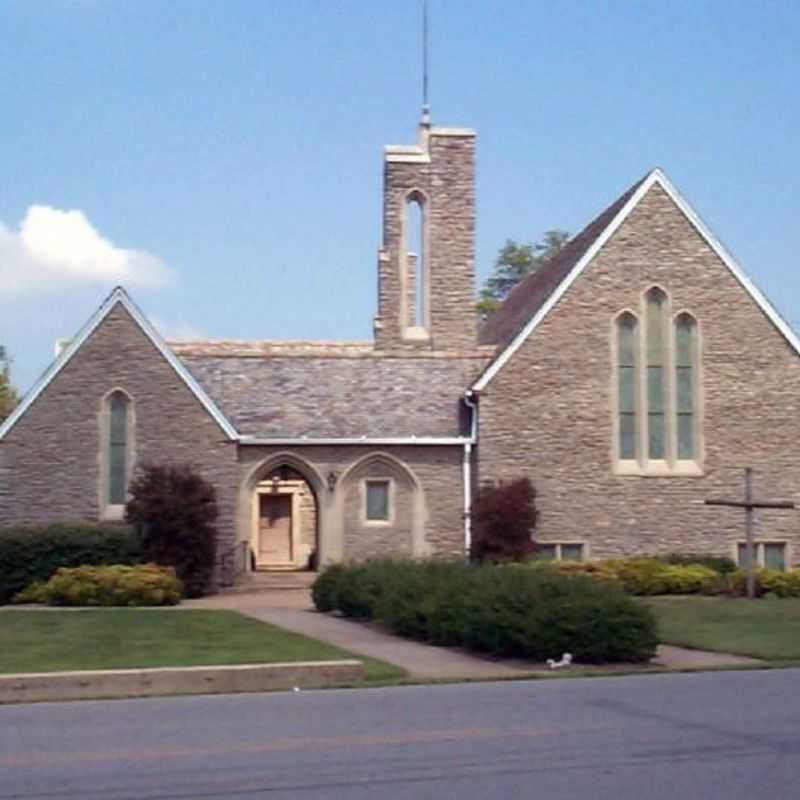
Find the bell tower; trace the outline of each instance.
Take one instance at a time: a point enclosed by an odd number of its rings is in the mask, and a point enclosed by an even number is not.
[[[419,144],[411,146],[390,146],[385,148],[383,198],[383,242],[378,259],[378,310],[374,328],[376,349],[420,349],[435,350],[472,348],[476,343],[477,321],[475,306],[474,244],[475,222],[475,132],[465,129],[431,127],[425,115],[419,127]]]

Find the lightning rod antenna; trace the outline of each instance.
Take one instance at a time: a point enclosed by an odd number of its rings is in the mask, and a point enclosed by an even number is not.
[[[423,95],[422,116],[421,123],[426,126],[430,124],[429,85],[429,37],[428,14],[428,0],[423,0],[423,32],[423,73],[422,77],[423,81]]]

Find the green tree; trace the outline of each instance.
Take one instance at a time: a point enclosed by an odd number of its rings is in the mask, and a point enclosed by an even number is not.
[[[477,308],[482,318],[486,318],[498,308],[516,284],[528,275],[537,271],[560,251],[569,239],[569,234],[562,230],[552,230],[545,232],[540,242],[520,243],[509,239],[499,251],[494,266],[492,274],[487,278],[480,292]]]
[[[10,368],[11,360],[3,346],[0,346],[0,422],[7,418],[18,404],[19,397],[17,392],[10,382]]]

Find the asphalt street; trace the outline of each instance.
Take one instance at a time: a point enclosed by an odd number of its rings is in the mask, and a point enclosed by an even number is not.
[[[117,701],[93,701],[0,707],[0,798],[140,800],[291,798],[547,798],[725,800],[800,799],[800,669],[473,684]]]

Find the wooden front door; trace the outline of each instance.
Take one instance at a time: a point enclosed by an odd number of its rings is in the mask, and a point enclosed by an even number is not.
[[[292,494],[259,494],[259,505],[258,566],[265,566],[291,563],[293,559],[292,544]]]

